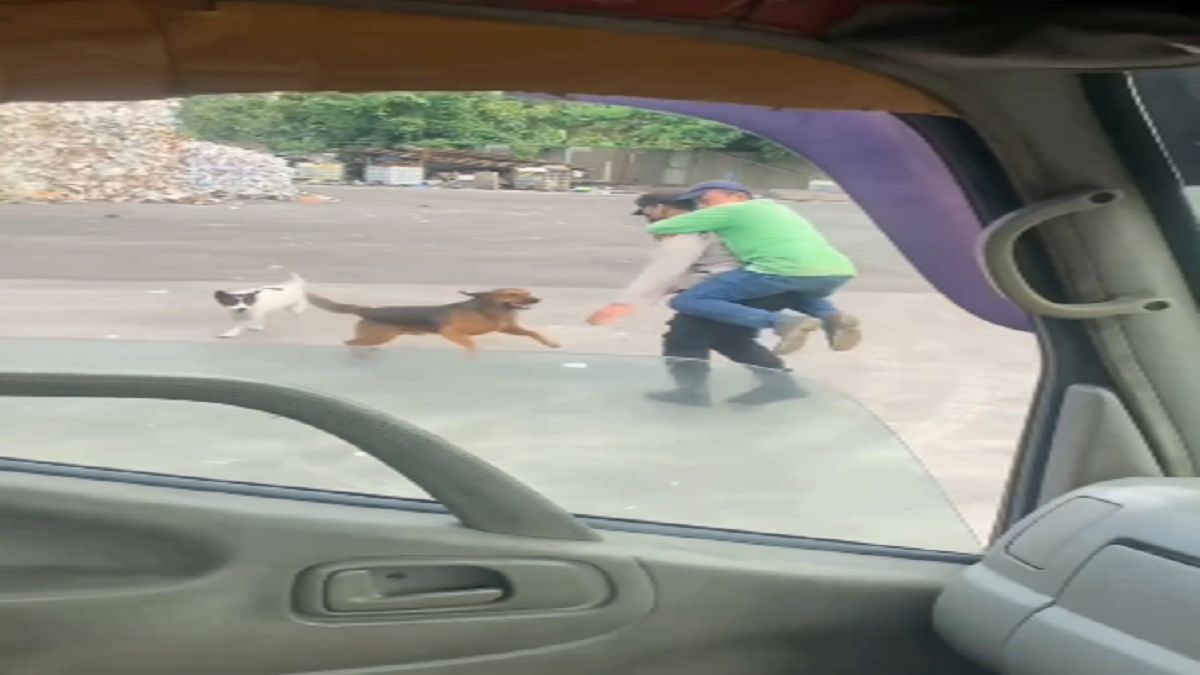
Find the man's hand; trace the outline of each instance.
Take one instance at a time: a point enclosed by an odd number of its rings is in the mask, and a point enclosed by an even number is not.
[[[626,317],[634,312],[634,307],[626,304],[609,304],[588,317],[587,322],[592,325],[606,325],[614,323]]]

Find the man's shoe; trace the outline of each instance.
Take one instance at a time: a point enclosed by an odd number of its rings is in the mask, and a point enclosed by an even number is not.
[[[806,398],[808,394],[792,376],[789,372],[776,370],[755,370],[754,374],[760,381],[759,386],[746,392],[727,399],[728,403],[739,405],[763,405],[776,402]]]
[[[823,326],[830,348],[834,351],[847,351],[853,349],[861,343],[863,337],[859,318],[842,312],[824,321]]]
[[[781,313],[774,326],[774,331],[780,338],[779,343],[774,347],[773,352],[778,355],[786,355],[799,350],[804,347],[810,334],[822,328],[822,322],[808,316],[785,311]]]

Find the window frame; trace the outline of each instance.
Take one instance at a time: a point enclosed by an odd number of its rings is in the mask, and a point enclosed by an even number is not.
[[[375,508],[452,517],[448,509],[438,502],[414,498],[394,497],[298,487],[213,479],[72,464],[0,457],[0,472],[7,472],[206,492],[364,508]],[[822,551],[967,565],[981,560],[982,553],[957,552],[794,535],[763,533],[741,530],[645,521],[572,513],[576,519],[597,530],[654,535],[816,551]]]

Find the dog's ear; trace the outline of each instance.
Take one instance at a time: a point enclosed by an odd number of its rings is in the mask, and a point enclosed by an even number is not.
[[[218,303],[224,306],[231,306],[236,304],[236,298],[231,294],[223,290],[219,290],[214,293],[214,297]]]

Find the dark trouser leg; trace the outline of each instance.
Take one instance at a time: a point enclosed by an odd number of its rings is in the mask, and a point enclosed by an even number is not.
[[[714,350],[732,361],[749,366],[760,383],[759,387],[732,398],[731,402],[752,405],[803,397],[806,393],[794,380],[780,358],[757,341],[758,330],[686,314],[676,314],[668,323],[669,328],[663,337],[663,355],[668,357],[667,366],[678,388],[669,392],[655,392],[647,395],[653,399],[692,405],[708,405],[709,353]],[[778,294],[742,303],[766,311],[779,311],[796,300],[788,294]]]
[[[721,340],[714,345],[714,350],[733,361],[749,366],[752,373],[759,381],[759,387],[728,399],[731,403],[747,405],[759,405],[779,401],[802,398],[807,394],[790,373],[782,359],[757,341],[757,331],[743,329],[739,327],[730,327],[724,333]],[[796,299],[785,293],[749,301],[744,304],[768,311],[777,311],[790,306]]]
[[[734,362],[759,368],[782,370],[786,370],[784,360],[757,341],[759,330],[726,324],[717,324],[721,330],[714,330],[714,341],[711,348]],[[775,312],[790,307],[795,298],[789,293],[782,293],[743,302],[747,306],[771,312]]]
[[[710,367],[708,361],[715,337],[713,329],[725,326],[717,322],[689,315],[677,314],[668,321],[668,331],[663,335],[662,352],[667,359],[668,371],[676,383],[676,390],[665,392],[653,392],[647,395],[652,399],[688,405],[709,405],[708,377]]]
[[[710,366],[707,361],[701,361],[668,357],[667,368],[679,389],[695,390],[696,391],[707,390]]]
[[[783,360],[763,345],[757,341],[757,331],[738,327],[730,327],[713,346],[713,350],[717,352],[731,361],[753,367],[778,370],[786,370]]]

